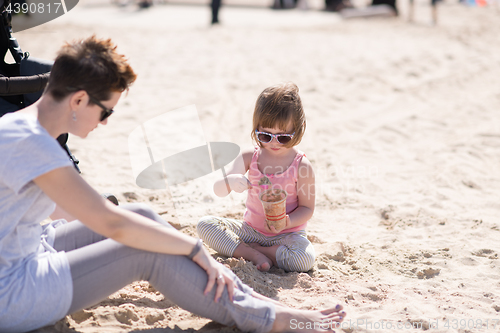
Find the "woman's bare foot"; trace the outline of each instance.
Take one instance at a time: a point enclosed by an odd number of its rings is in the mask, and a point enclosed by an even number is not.
[[[336,328],[340,328],[339,323],[341,323],[346,315],[340,304],[335,307],[323,310],[298,310],[279,306],[275,307],[276,311],[276,318],[271,332],[287,332],[285,331],[308,333],[325,332],[332,331]]]
[[[262,253],[254,249],[245,243],[240,243],[232,255],[237,258],[242,257],[247,260],[249,260],[256,266],[258,270],[264,272],[269,271],[273,264],[272,260]]]

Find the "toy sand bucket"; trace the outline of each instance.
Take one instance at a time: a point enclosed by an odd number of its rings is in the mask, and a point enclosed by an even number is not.
[[[282,230],[286,225],[286,201],[287,195],[286,191],[279,189],[270,189],[265,191],[260,194],[259,198],[263,206],[266,220],[268,227],[274,226],[276,230]]]

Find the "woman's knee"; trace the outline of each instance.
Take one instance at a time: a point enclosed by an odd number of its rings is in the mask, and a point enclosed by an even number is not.
[[[155,219],[154,218],[156,214],[152,209],[152,208],[145,204],[141,203],[131,203],[127,204],[121,205],[119,207],[123,209],[128,210],[148,218],[153,219]]]
[[[159,223],[168,227],[173,228],[173,226],[171,225],[166,221],[162,219],[160,215],[159,215],[149,206],[145,204],[139,203],[131,203],[129,204],[121,205],[120,208],[128,210],[138,214],[155,221]]]

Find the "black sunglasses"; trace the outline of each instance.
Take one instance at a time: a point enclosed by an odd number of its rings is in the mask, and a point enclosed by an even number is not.
[[[258,140],[263,143],[268,143],[272,141],[273,137],[276,138],[277,142],[280,144],[285,144],[289,143],[292,139],[295,133],[289,134],[273,134],[265,132],[260,132],[256,130],[255,129],[255,133]]]
[[[100,121],[101,122],[108,118],[110,115],[114,113],[114,111],[113,109],[109,109],[106,107],[95,98],[93,97],[89,94],[89,98],[91,102],[97,105],[103,109],[101,112]]]

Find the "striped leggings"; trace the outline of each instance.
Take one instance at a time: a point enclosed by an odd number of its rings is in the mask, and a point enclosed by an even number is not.
[[[199,220],[197,227],[197,231],[200,238],[208,245],[219,253],[228,257],[232,257],[235,250],[240,243],[257,243],[265,247],[276,245],[280,245],[277,250],[276,255],[276,260],[279,267],[286,271],[305,272],[311,270],[313,266],[315,258],[315,253],[314,248],[307,238],[304,230],[296,232],[280,234],[275,236],[265,236],[258,232],[245,222],[233,219],[210,216],[205,216]]]

